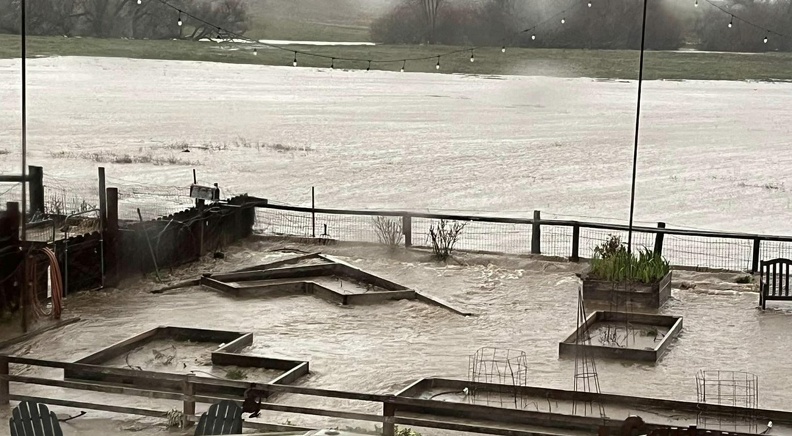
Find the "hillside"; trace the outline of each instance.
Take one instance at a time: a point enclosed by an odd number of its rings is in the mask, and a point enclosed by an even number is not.
[[[388,9],[396,0],[248,0],[251,26],[248,36],[259,38],[299,40],[353,41],[369,41],[369,26],[372,20]]]

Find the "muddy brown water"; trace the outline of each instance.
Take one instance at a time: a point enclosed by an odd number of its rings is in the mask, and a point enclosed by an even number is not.
[[[565,389],[573,388],[574,361],[558,359],[558,343],[572,333],[576,318],[578,281],[574,275],[579,265],[513,258],[463,255],[459,258],[470,265],[441,265],[427,261],[425,252],[392,253],[380,248],[340,245],[321,249],[364,269],[420,291],[437,296],[479,315],[467,318],[417,301],[397,301],[365,306],[339,306],[308,295],[294,295],[262,301],[240,300],[195,286],[158,295],[148,292],[161,286],[147,279],[127,282],[122,289],[75,294],[67,299],[67,315],[82,317],[83,321],[2,351],[35,358],[74,361],[138,333],[162,325],[224,329],[255,332],[254,344],[247,352],[273,357],[310,360],[311,374],[299,383],[312,387],[391,394],[424,377],[467,378],[468,356],[482,346],[526,350],[529,385]],[[684,316],[684,330],[658,365],[601,360],[596,363],[603,392],[609,393],[696,401],[695,373],[701,369],[741,370],[756,373],[760,379],[759,407],[792,410],[792,379],[789,375],[788,350],[792,349],[792,307],[779,305],[765,312],[757,310],[757,294],[745,291],[750,286],[734,287],[734,274],[711,275],[679,272],[674,278],[698,285],[692,290],[673,289],[673,298],[660,313]],[[230,250],[224,260],[209,260],[177,270],[167,279],[175,281],[193,277],[205,271],[227,271],[293,255],[281,251],[285,243],[251,240]],[[278,401],[324,408],[348,407],[379,413],[381,406],[330,399],[283,396]],[[56,396],[101,402],[110,395],[12,384],[12,392]],[[162,409],[180,407],[179,403],[135,397],[112,397],[124,405]],[[309,425],[325,425],[329,421],[310,417],[270,414],[264,420]],[[12,372],[58,376],[60,371],[12,367]],[[301,250],[313,252],[313,247],[288,245]],[[93,417],[113,416],[89,411]]]

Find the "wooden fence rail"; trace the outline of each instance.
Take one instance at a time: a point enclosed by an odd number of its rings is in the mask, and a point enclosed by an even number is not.
[[[622,422],[608,419],[499,408],[475,404],[453,403],[388,395],[352,392],[295,386],[245,382],[205,378],[192,375],[167,374],[127,369],[0,355],[0,407],[8,405],[10,401],[32,401],[50,405],[161,418],[166,418],[167,411],[122,406],[122,405],[30,396],[10,392],[11,383],[42,385],[68,389],[181,401],[183,405],[184,425],[188,426],[197,421],[195,403],[213,403],[223,399],[242,400],[224,395],[201,396],[194,393],[206,386],[252,389],[254,394],[262,396],[279,393],[380,403],[383,411],[378,414],[271,403],[262,403],[262,410],[380,423],[385,436],[395,436],[395,425],[400,425],[507,436],[551,436],[560,430],[583,431],[596,434],[603,425],[617,430]],[[132,381],[131,387],[103,383],[54,379],[10,374],[10,365],[26,365],[76,371],[91,371],[120,376]],[[182,381],[182,392],[152,390],[136,387],[133,381]],[[247,422],[245,426],[270,430],[276,426]],[[525,426],[541,427],[553,431],[545,432],[526,428]]]
[[[405,247],[415,246],[413,224],[414,219],[444,220],[477,223],[524,225],[530,228],[530,253],[536,255],[543,254],[542,240],[543,228],[554,227],[565,228],[571,231],[567,258],[577,262],[581,257],[581,229],[615,232],[626,232],[630,229],[628,225],[569,220],[543,219],[539,211],[534,212],[533,218],[518,218],[449,214],[438,214],[399,210],[388,211],[332,209],[304,207],[270,204],[263,202],[256,207],[263,209],[297,213],[310,215],[310,228],[315,228],[317,215],[357,217],[388,217],[401,218]],[[748,233],[668,228],[664,222],[658,222],[657,227],[633,226],[633,233],[654,235],[653,251],[663,255],[664,245],[667,250],[667,236],[694,238],[704,238],[715,244],[715,239],[741,241],[750,245],[750,257],[744,269],[752,273],[757,273],[762,253],[762,243],[768,242],[790,244],[783,249],[792,252],[792,236],[767,235]],[[720,248],[714,247],[711,253],[704,253],[714,258],[723,257],[722,253],[715,252]],[[703,265],[675,265],[680,266],[719,269],[728,269]],[[305,234],[311,234],[309,229]]]

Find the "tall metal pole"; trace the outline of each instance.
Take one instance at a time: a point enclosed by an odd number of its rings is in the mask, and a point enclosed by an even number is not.
[[[21,215],[22,219],[21,224],[21,240],[26,242],[27,202],[27,158],[26,154],[27,148],[27,133],[26,104],[26,9],[26,0],[21,0],[20,6],[21,8],[21,72],[22,88],[21,100],[22,122],[22,208]]]
[[[20,0],[21,14],[21,69],[22,91],[21,97],[22,121],[22,171],[21,230],[21,239],[23,247],[27,239],[27,159],[26,152],[27,150],[26,85],[26,0]],[[28,321],[27,316],[29,303],[27,296],[28,289],[27,276],[27,271],[28,253],[24,252],[22,265],[23,269],[23,277],[20,288],[22,308],[22,328],[25,334],[28,329]]]
[[[647,12],[648,0],[644,0],[643,9],[642,34],[641,40],[639,74],[635,130],[631,188],[630,209],[628,233],[628,253],[632,253],[632,241],[635,201],[635,196],[637,172],[640,119],[643,75],[646,31]]]

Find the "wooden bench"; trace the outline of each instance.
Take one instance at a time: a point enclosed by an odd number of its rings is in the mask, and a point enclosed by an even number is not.
[[[792,292],[790,292],[790,272],[792,269],[792,260],[780,258],[769,260],[761,261],[760,266],[760,306],[765,310],[767,301],[792,301]]]

